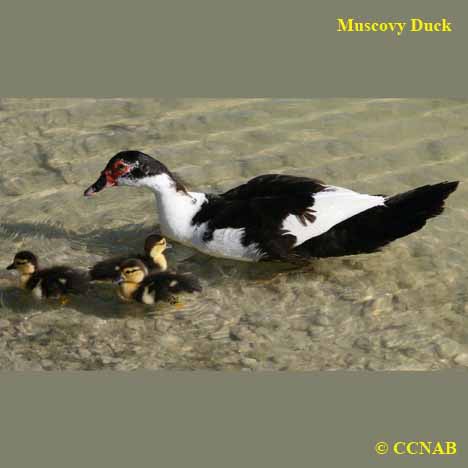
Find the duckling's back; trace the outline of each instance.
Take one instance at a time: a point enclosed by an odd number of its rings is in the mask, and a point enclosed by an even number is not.
[[[60,295],[69,293],[76,294],[84,294],[88,291],[89,282],[86,274],[85,273],[66,266],[57,266],[38,271],[31,279],[27,287],[33,289],[41,281],[41,289],[46,297],[55,297]]]
[[[178,274],[171,272],[161,272],[152,274],[146,277],[136,292],[135,291],[134,299],[141,302],[146,302],[144,297],[152,297],[154,301],[166,301],[171,300],[173,294],[184,293],[182,292],[192,293],[202,291],[202,287],[198,279],[193,275],[189,273]]]
[[[197,277],[190,273],[160,272],[162,273],[155,273],[148,276],[143,283],[147,285],[152,284],[159,289],[167,288],[171,293],[188,292],[198,292],[202,291],[202,287]]]

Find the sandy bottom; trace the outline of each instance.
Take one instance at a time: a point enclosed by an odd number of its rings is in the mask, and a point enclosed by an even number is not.
[[[146,191],[123,187],[107,190],[88,200],[82,196],[83,190],[95,180],[109,158],[122,149],[140,149],[162,160],[197,190],[222,191],[257,175],[270,172],[307,175],[362,192],[392,194],[420,185],[446,180],[467,180],[468,170],[468,102],[459,100],[355,99],[294,100],[2,99],[0,109],[0,369],[208,369],[289,370],[340,369],[421,370],[468,366],[468,270],[466,264],[468,241],[467,183],[450,197],[447,210],[418,233],[396,242],[378,254],[315,261],[308,271],[288,271],[287,266],[253,265],[212,259],[177,245],[169,253],[170,264],[198,274],[205,289],[199,296],[181,297],[182,307],[160,305],[153,307],[119,303],[113,285],[95,285],[87,298],[73,298],[67,305],[45,301],[39,303],[17,288],[15,275],[4,270],[17,250],[30,249],[40,256],[43,265],[65,263],[84,268],[107,256],[140,249],[145,236],[156,228],[158,219],[153,196]]]

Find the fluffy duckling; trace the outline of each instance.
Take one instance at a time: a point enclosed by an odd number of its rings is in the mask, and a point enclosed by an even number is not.
[[[167,301],[173,303],[178,303],[173,294],[184,292],[192,293],[195,292],[200,292],[202,288],[200,283],[196,277],[189,273],[179,274],[171,272],[162,272],[148,275],[148,270],[143,262],[137,259],[130,259],[123,262],[119,268],[120,277],[118,281],[119,283],[119,296],[125,300],[134,300],[142,303],[151,305],[158,301]]]
[[[90,271],[90,276],[92,280],[103,281],[117,281],[120,276],[119,267],[124,261],[135,258],[142,261],[150,273],[162,272],[166,271],[168,266],[164,251],[172,247],[167,243],[165,238],[154,233],[146,238],[144,246],[144,254],[134,254],[123,256],[114,257],[100,262],[94,265]]]
[[[88,282],[86,274],[67,266],[57,266],[44,269],[40,269],[37,257],[32,252],[26,251],[19,251],[14,257],[13,263],[7,267],[8,270],[15,269],[19,272],[20,276],[19,282],[20,287],[31,291],[34,296],[39,299],[46,298],[61,298],[65,302],[64,296],[67,294],[85,294],[88,288]]]

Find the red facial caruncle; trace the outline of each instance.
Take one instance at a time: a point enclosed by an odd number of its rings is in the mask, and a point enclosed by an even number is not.
[[[114,162],[111,168],[106,170],[103,172],[106,178],[106,187],[108,187],[116,185],[118,178],[122,176],[131,171],[131,166],[130,166],[122,160],[118,160]]]
[[[101,174],[97,181],[88,188],[84,193],[85,196],[91,196],[105,188],[110,187],[117,185],[118,179],[131,171],[133,167],[121,159],[116,160],[109,169],[108,168],[101,172]]]

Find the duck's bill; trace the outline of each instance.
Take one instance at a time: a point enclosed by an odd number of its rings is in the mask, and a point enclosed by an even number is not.
[[[103,172],[94,184],[93,184],[85,190],[84,195],[88,197],[93,195],[98,192],[106,188],[111,187],[116,185],[115,179],[109,174]]]
[[[15,269],[15,267],[14,263],[11,264],[6,267],[7,270],[9,270]]]
[[[124,282],[125,281],[123,277],[119,275],[119,276],[114,278],[113,281],[113,283],[118,284],[120,284]]]

